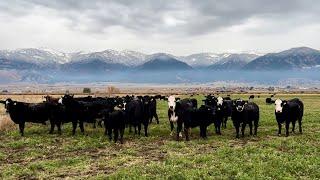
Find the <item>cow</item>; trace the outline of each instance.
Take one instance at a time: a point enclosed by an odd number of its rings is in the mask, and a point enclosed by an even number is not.
[[[304,106],[303,102],[300,99],[296,98],[294,99],[289,100],[285,100],[277,99],[275,102],[275,114],[276,120],[278,124],[278,135],[281,136],[281,132],[282,124],[285,123],[286,132],[286,136],[289,136],[289,129],[290,121],[292,124],[292,131],[294,134],[296,121],[298,120],[299,126],[299,132],[302,133],[302,120],[304,112]]]
[[[241,99],[238,99],[233,102],[232,117],[233,123],[236,130],[236,138],[239,138],[239,132],[240,126],[242,126],[241,129],[242,137],[244,137],[245,128],[247,124],[249,125],[250,129],[250,135],[252,135],[252,126],[254,126],[254,131],[253,135],[257,135],[257,131],[259,122],[259,109],[258,105],[253,102],[251,102],[245,101]]]
[[[150,118],[149,122],[150,121],[149,123],[152,123],[152,119],[155,118],[155,119],[158,125],[159,123],[159,119],[157,113],[157,103],[156,99],[160,98],[157,96],[153,97],[150,97],[149,102],[149,111],[150,115],[149,120]]]
[[[186,116],[185,113],[187,109],[192,108],[196,108],[197,104],[197,103],[196,99],[186,99],[180,100],[180,98],[176,98],[173,96],[169,96],[168,101],[168,116],[170,124],[171,132],[170,136],[171,135],[173,135],[174,124],[177,124],[177,135],[176,137],[178,141],[180,136],[181,138],[182,136],[182,130],[184,118]]]
[[[141,127],[142,123],[144,125],[145,135],[146,136],[148,136],[147,131],[149,121],[148,116],[149,118],[149,112],[148,114],[144,114],[144,108],[149,105],[144,103],[142,96],[140,96],[126,103],[125,110],[128,119],[127,123],[130,127],[129,128],[129,132],[131,132],[131,126],[133,126],[136,134],[140,135],[141,133]]]
[[[43,97],[46,99],[45,102],[48,103],[50,110],[50,118],[49,116],[51,126],[50,133],[51,135],[54,131],[55,126],[57,126],[58,132],[58,134],[62,135],[61,134],[61,125],[67,123],[74,121],[76,121],[75,119],[71,118],[71,116],[67,113],[66,108],[65,106],[59,103],[59,98],[53,98],[53,97],[48,95],[48,96]]]
[[[186,141],[189,141],[189,132],[191,128],[200,127],[200,137],[205,138],[207,138],[207,127],[214,122],[215,111],[213,107],[205,105],[201,105],[199,109],[195,107],[190,106],[185,109],[184,108],[184,113],[180,115],[181,121],[183,121]],[[182,102],[184,101],[180,102],[178,103],[184,103]]]
[[[175,97],[176,96],[169,96],[167,100],[168,100],[168,116],[170,124],[171,131],[170,135],[172,136],[173,134],[174,124],[177,123],[178,119],[178,116],[176,108],[177,101]],[[177,127],[177,132],[179,132],[178,136],[182,137],[182,135],[181,131],[182,127]]]
[[[111,101],[107,99],[94,99],[89,102],[84,101],[80,101],[74,98],[73,95],[64,95],[63,97],[59,99],[59,103],[65,105],[66,109],[66,111],[69,117],[72,118],[73,126],[72,135],[73,133],[74,136],[77,125],[78,121],[79,122],[79,126],[82,133],[84,133],[84,128],[83,124],[84,122],[89,123],[96,123],[96,119],[101,118],[101,112],[102,110],[110,108],[111,109],[115,107],[116,101],[113,100]]]
[[[126,118],[125,107],[126,103],[121,104],[117,105],[114,109],[107,109],[103,110],[102,115],[103,113],[103,119],[105,127],[105,135],[108,135],[111,142],[112,138],[112,134],[113,132],[113,137],[115,144],[117,141],[120,133],[120,141],[121,145],[123,143],[123,139],[126,122],[127,116]]]
[[[273,101],[272,98],[266,98],[266,104],[271,104],[275,103],[274,99]]]
[[[218,97],[217,100],[217,118],[220,119],[223,128],[226,128],[227,121],[230,116],[231,118],[232,112],[232,107],[233,101],[227,97],[226,98]]]
[[[50,111],[49,107],[47,103],[29,103],[14,101],[9,98],[5,101],[0,101],[0,103],[5,104],[6,112],[9,113],[11,119],[14,123],[19,125],[20,132],[21,136],[24,136],[24,131],[26,121],[27,122],[37,123],[41,124],[46,125],[46,123],[49,119]]]
[[[255,97],[254,95],[250,95],[249,97],[249,101],[252,102],[253,102],[253,101]]]

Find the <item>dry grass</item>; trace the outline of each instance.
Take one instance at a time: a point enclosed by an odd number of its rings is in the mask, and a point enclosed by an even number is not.
[[[4,117],[2,114],[0,122],[0,132],[5,132],[11,130],[15,127],[15,125],[8,116],[5,115]]]

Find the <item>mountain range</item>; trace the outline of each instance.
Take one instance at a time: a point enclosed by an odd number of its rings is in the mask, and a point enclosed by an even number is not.
[[[64,79],[63,73],[74,74],[97,74],[101,75],[105,72],[114,74],[120,72],[131,72],[148,71],[152,72],[169,71],[188,71],[192,70],[209,71],[258,71],[291,70],[315,68],[320,68],[320,51],[318,50],[306,47],[298,47],[276,53],[270,53],[263,55],[255,53],[199,53],[186,56],[176,56],[164,53],[146,54],[130,50],[118,51],[108,49],[104,51],[88,53],[84,52],[65,53],[48,49],[35,49],[35,48],[11,50],[0,50],[0,75],[6,74],[5,80],[12,78],[24,81],[34,81],[58,78]]]

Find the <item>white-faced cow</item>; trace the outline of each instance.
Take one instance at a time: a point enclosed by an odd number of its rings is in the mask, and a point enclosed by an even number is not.
[[[302,133],[302,119],[304,111],[304,106],[302,101],[296,98],[294,99],[289,100],[285,100],[277,99],[275,102],[275,114],[278,125],[278,133],[279,137],[281,135],[281,131],[282,123],[285,123],[286,131],[286,136],[289,136],[289,129],[290,121],[292,124],[292,132],[296,131],[295,130],[295,124],[298,119],[299,127],[299,132]]]
[[[176,105],[177,99],[176,100],[175,96],[169,96],[168,99],[168,116],[170,124],[171,131],[170,135],[172,136],[173,134],[174,124],[176,124],[178,120],[178,117],[176,109]],[[179,131],[179,136],[182,137],[182,132],[181,134],[182,125],[181,127],[177,127],[177,131]]]
[[[249,124],[250,130],[250,135],[252,135],[252,127],[254,124],[254,135],[257,135],[257,131],[259,120],[259,109],[258,105],[253,102],[243,101],[245,100],[239,99],[237,100],[235,100],[233,104],[232,117],[233,123],[236,130],[236,138],[239,138],[239,130],[240,126],[242,126],[241,131],[243,138],[244,136],[245,128],[247,124]]]

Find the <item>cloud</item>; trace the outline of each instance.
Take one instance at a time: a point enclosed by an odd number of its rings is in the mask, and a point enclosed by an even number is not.
[[[277,35],[292,31],[303,26],[319,25],[320,9],[320,1],[314,0],[288,0],[272,1],[250,0],[177,0],[175,1],[169,0],[154,1],[150,0],[62,0],[58,1],[46,0],[12,0],[8,1],[0,1],[0,23],[2,27],[6,21],[11,21],[21,23],[21,19],[27,20],[45,19],[50,22],[43,24],[49,24],[60,27],[62,32],[70,31],[68,35],[73,31],[76,35],[90,36],[97,39],[109,36],[121,36],[120,32],[129,37],[133,36],[137,39],[143,38],[145,42],[151,42],[146,40],[173,40],[180,43],[181,40],[186,39],[198,38],[210,36],[211,37],[218,36],[224,32],[234,33],[239,32],[243,35],[249,36],[272,35]],[[34,22],[34,28],[42,29],[41,24]],[[24,28],[26,24],[19,24]],[[14,27],[19,27],[17,23]]]

